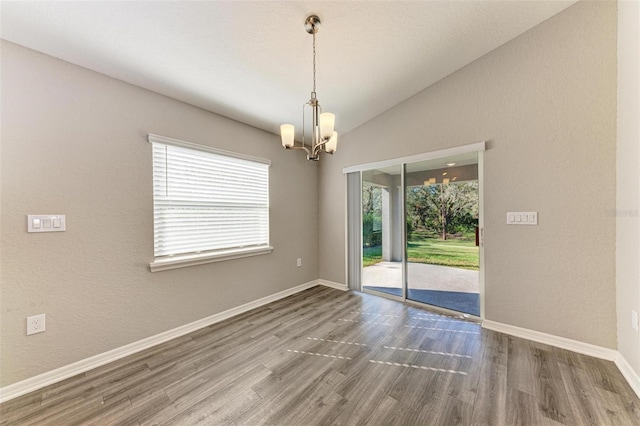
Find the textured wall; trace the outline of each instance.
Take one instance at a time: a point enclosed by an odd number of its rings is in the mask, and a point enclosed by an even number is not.
[[[612,2],[580,2],[342,137],[338,154],[322,162],[320,172],[320,278],[345,283],[344,229],[345,183],[342,167],[421,153],[486,140],[489,148],[485,155],[485,240],[486,318],[496,321],[612,348],[616,347],[615,274],[615,220],[606,214],[615,204],[616,84],[616,4]],[[506,225],[506,211],[539,211],[539,225],[516,227]]]
[[[0,324],[2,360],[0,386],[4,386],[318,278],[317,165],[308,163],[302,155],[283,151],[276,136],[4,41],[2,47],[1,234],[2,238]],[[148,264],[153,258],[152,185],[151,145],[145,141],[149,132],[271,159],[271,242],[275,249],[272,254],[150,274]],[[27,234],[26,214],[67,214],[67,231],[63,233]],[[26,337],[25,317],[42,313],[47,314],[47,332]],[[296,257],[303,257],[303,266],[296,269]]]
[[[640,2],[620,2],[618,13],[618,124],[617,165],[616,272],[618,328],[618,349],[634,369],[640,376],[640,333],[632,328],[630,319],[632,310],[640,313],[640,155],[640,32]]]

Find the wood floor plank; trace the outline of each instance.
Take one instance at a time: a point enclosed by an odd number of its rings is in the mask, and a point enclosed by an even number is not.
[[[39,393],[32,393],[14,399],[0,405],[0,425],[4,426],[9,423],[17,420],[23,417],[31,415],[35,413],[41,409],[41,405],[42,395]]]
[[[154,413],[170,405],[170,400],[163,391],[155,389],[148,391],[146,398],[135,403],[129,400],[130,404],[129,406],[125,406],[115,413],[104,419],[103,425],[139,425],[139,419],[151,413]]]
[[[507,399],[506,424],[517,426],[525,426],[539,424],[540,420],[536,398],[532,395],[522,391],[515,387],[511,387],[507,386]]]
[[[239,424],[279,424],[279,419],[291,415],[284,411],[287,407],[296,406],[303,402],[310,393],[309,389],[324,378],[335,364],[346,361],[316,357],[309,355],[288,353],[287,355],[283,354],[281,360],[294,366],[291,370],[279,366],[271,370],[273,374],[251,388],[262,398],[261,402],[253,411],[243,413],[233,420]],[[305,374],[300,374],[300,371],[305,371]]]
[[[640,425],[640,402],[637,398],[633,398],[623,394],[605,389],[595,386],[596,393],[599,397],[597,400],[599,405],[606,408],[606,413],[611,422],[616,425]]]
[[[606,415],[596,403],[594,398],[595,390],[585,371],[575,366],[570,366],[559,362],[558,367],[561,373],[569,402],[576,424],[587,425],[611,425],[611,423]]]
[[[140,404],[145,404],[148,398],[155,398],[155,393],[161,393],[165,396],[164,388],[178,381],[182,378],[193,374],[197,369],[195,365],[191,364],[178,365],[177,363],[165,367],[162,369],[151,370],[154,372],[153,376],[134,384],[126,389],[122,389],[119,393],[115,393],[111,396],[108,392],[103,393],[103,399],[106,400],[125,392],[134,407]]]
[[[337,362],[331,361],[326,363],[320,374],[316,376],[314,380],[300,385],[299,390],[287,398],[281,400],[279,405],[271,405],[272,409],[266,421],[272,424],[305,424],[303,422],[309,412],[313,412],[316,417],[321,415],[332,409],[334,405],[342,402],[345,399],[330,389],[337,383],[343,380],[343,376],[335,371],[331,366]]]
[[[234,411],[242,407],[246,407],[262,399],[256,392],[251,389],[253,385],[271,374],[271,371],[261,365],[259,365],[249,371],[218,391],[210,394],[207,398],[203,399],[197,403],[189,406],[185,410],[180,410],[180,407],[175,407],[181,412],[163,424],[169,425],[192,425],[201,423],[216,424],[226,424],[233,423],[231,416],[235,416]]]
[[[72,420],[83,413],[90,412],[96,412],[103,408],[103,402],[100,394],[88,397],[84,396],[79,396],[72,398],[61,400],[61,402],[44,407],[40,411],[19,419],[13,423],[21,425],[48,425],[71,424]],[[119,403],[123,400],[118,400],[117,403]]]
[[[387,395],[375,409],[368,424],[384,426],[388,425],[407,424],[414,419],[418,414],[393,398]]]
[[[439,425],[591,425],[640,426],[640,402],[613,363],[487,330],[456,315],[443,315],[420,307],[357,292],[344,292],[319,286],[215,324],[0,405],[0,426],[93,424],[102,425],[202,424],[209,425]]]
[[[388,394],[416,413],[420,413],[424,406],[429,406],[433,401],[438,399],[438,389],[430,384],[438,373],[430,371],[414,371],[411,369],[404,369],[399,374]]]
[[[336,385],[340,383],[345,379],[344,375],[338,372],[334,367],[339,363],[327,360],[321,374],[317,378],[306,385],[302,384],[300,390],[295,397],[285,401],[274,411],[272,409],[270,417],[280,424],[304,425],[317,423],[317,419],[334,412],[335,408],[341,406],[346,400],[335,392]],[[292,379],[278,377],[286,383]],[[277,391],[271,393],[269,398],[273,398]],[[265,390],[263,387],[262,391],[264,394]]]
[[[539,403],[539,408],[545,417],[566,425],[573,424],[574,421],[570,405],[562,379],[560,371],[555,363],[551,358],[548,351],[532,346],[534,358],[534,374],[537,378],[536,382],[536,393]]]
[[[482,335],[484,351],[482,356],[486,359],[483,362],[487,361],[507,367],[508,353],[508,337],[507,335],[489,330],[483,330],[483,335]]]
[[[367,424],[372,421],[375,409],[382,403],[393,383],[398,368],[403,368],[400,367],[376,364],[372,363],[363,367],[362,373],[353,386],[348,387],[342,396],[348,401],[342,408],[341,413],[335,418],[334,423],[343,425],[360,424]],[[373,382],[364,378],[368,376],[373,376],[377,379]]]
[[[127,397],[124,396],[117,399],[113,399],[108,403],[102,402],[99,406],[96,404],[71,413],[66,413],[62,416],[53,417],[47,418],[46,424],[59,425],[64,423],[73,424],[93,424],[100,425],[108,423],[115,417],[124,410],[129,408],[131,404]]]
[[[510,336],[508,338],[507,378],[509,388],[516,389],[528,394],[534,395],[536,391],[536,379],[534,375],[533,362],[533,354],[532,349],[529,343],[523,339]]]
[[[455,398],[446,395],[442,398],[442,402],[433,422],[434,425],[450,426],[459,425],[467,425],[471,424],[471,421],[473,409],[472,405]]]
[[[472,423],[475,425],[502,425],[506,424],[507,401],[507,366],[503,364],[487,361],[482,366],[478,384],[478,389],[474,403],[474,408],[472,416]]]
[[[42,406],[55,405],[62,401],[79,397],[89,398],[95,395],[100,395],[112,386],[122,386],[122,382],[134,381],[140,377],[145,377],[149,375],[149,370],[146,365],[137,363],[118,369],[112,370],[100,375],[92,377],[85,375],[82,381],[72,384],[68,384],[59,389],[53,389],[42,394]]]
[[[255,367],[249,358],[262,354],[263,349],[256,346],[252,347],[246,347],[246,358],[242,359],[231,357],[226,358],[219,362],[210,365],[175,383],[165,387],[165,391],[171,400],[176,409],[183,410],[216,392],[235,380],[239,376],[245,374]]]

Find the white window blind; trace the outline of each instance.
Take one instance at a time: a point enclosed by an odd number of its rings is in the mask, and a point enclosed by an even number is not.
[[[237,249],[257,248],[269,245],[269,164],[237,157],[167,144],[152,142],[153,150],[154,241],[154,253],[156,258],[177,255],[212,253]]]

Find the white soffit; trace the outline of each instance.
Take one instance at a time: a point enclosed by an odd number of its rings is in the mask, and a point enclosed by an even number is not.
[[[76,2],[54,1],[4,1],[0,4],[1,38],[274,133],[279,133],[279,124],[289,122],[301,127],[301,106],[308,100],[312,86],[311,36],[303,30],[303,20],[310,12],[319,15],[323,24],[317,36],[317,92],[324,109],[336,113],[336,128],[342,135],[568,7],[576,1],[477,1],[206,1],[94,1]]]

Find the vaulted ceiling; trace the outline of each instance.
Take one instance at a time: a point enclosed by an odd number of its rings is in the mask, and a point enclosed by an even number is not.
[[[292,122],[300,129],[302,105],[309,99],[312,86],[312,37],[302,28],[305,17],[313,12],[321,18],[322,26],[317,36],[317,95],[325,110],[336,113],[336,130],[344,134],[570,6],[576,1],[475,1],[171,1],[1,2],[0,7],[2,38],[64,60],[277,134],[280,123]]]

